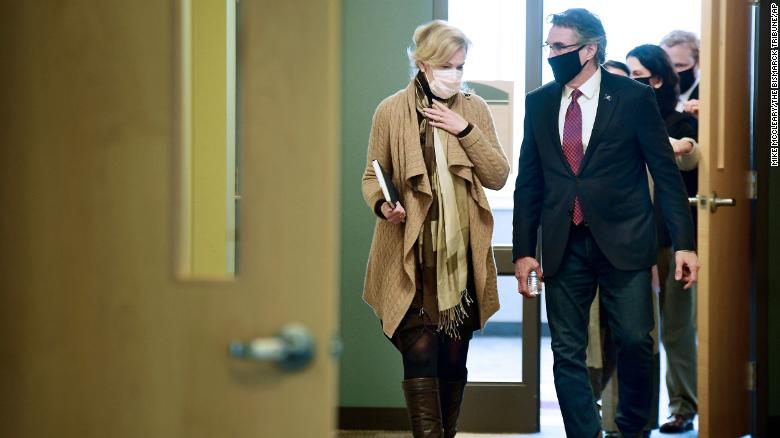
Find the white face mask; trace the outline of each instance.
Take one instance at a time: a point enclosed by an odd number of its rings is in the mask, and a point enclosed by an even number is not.
[[[454,69],[431,69],[433,79],[429,83],[430,88],[432,93],[436,96],[443,99],[448,99],[460,91],[463,71]]]

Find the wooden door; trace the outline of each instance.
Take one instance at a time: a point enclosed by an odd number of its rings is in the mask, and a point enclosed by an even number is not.
[[[329,353],[336,325],[338,251],[339,9],[338,1],[241,1],[239,35],[239,139],[241,154],[240,271],[235,279],[197,280],[177,276],[180,139],[178,3],[173,1],[74,0],[49,2],[10,2],[0,15],[0,82],[5,93],[0,101],[0,349],[0,435],[12,437],[327,437],[335,427],[336,363]],[[283,372],[271,363],[236,360],[227,355],[230,341],[272,336],[288,322],[300,322],[313,332],[316,350],[313,362],[301,372]]]
[[[750,433],[749,358],[750,240],[750,201],[748,197],[749,153],[749,119],[750,6],[748,1],[704,0],[702,9],[701,92],[701,112],[699,134],[703,155],[699,167],[699,195],[708,201],[700,202],[698,235],[700,260],[702,267],[697,291],[698,307],[698,355],[699,437],[740,436]],[[719,197],[736,199],[736,206],[711,209],[713,192]]]

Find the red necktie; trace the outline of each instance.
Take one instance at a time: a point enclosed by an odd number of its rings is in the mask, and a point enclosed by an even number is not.
[[[562,144],[564,155],[574,174],[578,174],[581,161],[583,157],[582,130],[582,112],[577,100],[583,93],[578,89],[574,89],[571,94],[571,101],[567,109],[564,124]],[[582,224],[584,218],[580,203],[579,198],[575,196],[572,218],[573,223],[576,225]]]

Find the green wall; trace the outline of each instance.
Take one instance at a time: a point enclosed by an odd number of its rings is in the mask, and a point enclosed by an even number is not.
[[[371,309],[362,300],[362,287],[375,218],[364,202],[361,193],[361,178],[366,162],[366,151],[372,116],[377,105],[384,98],[407,85],[409,78],[409,65],[406,51],[416,26],[431,19],[433,14],[432,0],[398,0],[388,1],[344,0],[342,6],[343,22],[342,33],[342,143],[341,298],[341,333],[343,341],[340,370],[340,407],[403,407],[404,402],[400,386],[402,371],[400,356],[383,335],[378,320]]]

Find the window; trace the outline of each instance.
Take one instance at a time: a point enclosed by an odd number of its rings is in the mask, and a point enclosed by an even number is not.
[[[510,133],[511,145],[504,145],[510,157],[512,172],[505,187],[498,191],[487,190],[488,199],[495,213],[500,210],[508,210],[511,217],[513,186],[513,182],[516,176],[517,159],[522,139],[525,85],[526,3],[513,0],[484,0],[477,2],[465,0],[448,0],[448,21],[463,30],[472,42],[464,70],[464,82],[475,81],[482,83],[489,83],[497,81],[507,81],[511,83],[511,124],[507,127]],[[495,227],[499,232],[494,234],[494,243],[511,243],[511,228],[507,234],[505,228]],[[498,116],[496,121],[501,138],[502,122]],[[485,98],[491,105],[491,96],[481,96]],[[478,86],[473,86],[478,94],[482,95]],[[494,110],[494,117],[500,115]]]

